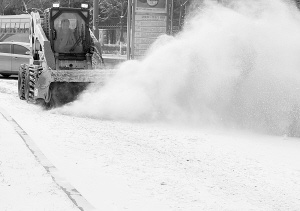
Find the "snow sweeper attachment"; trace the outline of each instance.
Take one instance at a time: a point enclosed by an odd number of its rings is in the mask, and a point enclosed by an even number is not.
[[[97,69],[103,65],[100,44],[93,34],[89,27],[90,15],[89,10],[84,8],[66,8],[54,7],[45,10],[43,21],[42,21],[38,12],[31,12],[31,26],[30,30],[31,58],[29,64],[22,64],[19,70],[18,91],[20,99],[29,101],[30,102],[41,103],[47,107],[55,107],[75,100],[80,92],[86,88],[88,84],[93,82],[102,83],[113,74],[111,70]]]

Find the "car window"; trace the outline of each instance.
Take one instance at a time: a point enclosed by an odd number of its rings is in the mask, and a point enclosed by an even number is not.
[[[20,45],[14,45],[13,52],[13,54],[17,54],[26,55],[26,52],[29,51],[28,49]]]
[[[0,47],[0,53],[10,53],[10,44],[1,44]]]

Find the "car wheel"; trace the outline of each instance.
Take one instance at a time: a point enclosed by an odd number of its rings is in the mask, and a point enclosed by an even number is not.
[[[11,74],[1,74],[4,78],[8,78],[10,75]]]

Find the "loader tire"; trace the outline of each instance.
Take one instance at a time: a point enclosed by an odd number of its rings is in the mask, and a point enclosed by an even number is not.
[[[49,102],[45,102],[45,100],[40,98],[39,98],[35,100],[35,103],[43,108],[43,109],[48,110],[49,110],[55,107],[55,105],[52,98],[51,97]]]
[[[22,64],[20,67],[18,74],[18,93],[19,97],[21,100],[25,100],[25,65]]]
[[[25,97],[27,101],[31,102],[35,102],[34,95],[35,84],[37,79],[37,75],[40,70],[41,72],[42,67],[39,65],[29,65],[26,72],[25,85],[26,89],[25,90]]]

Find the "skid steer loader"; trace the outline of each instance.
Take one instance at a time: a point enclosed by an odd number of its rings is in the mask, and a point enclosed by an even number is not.
[[[58,106],[72,101],[76,99],[79,93],[83,91],[89,83],[94,82],[102,83],[112,74],[110,70],[98,69],[103,63],[101,52],[100,44],[93,34],[89,27],[90,17],[89,9],[85,8],[62,8],[57,6],[45,10],[43,20],[40,17],[39,13],[35,12],[31,13],[30,41],[32,58],[28,64],[22,64],[19,70],[18,89],[19,98],[29,102],[40,103],[49,108]]]

